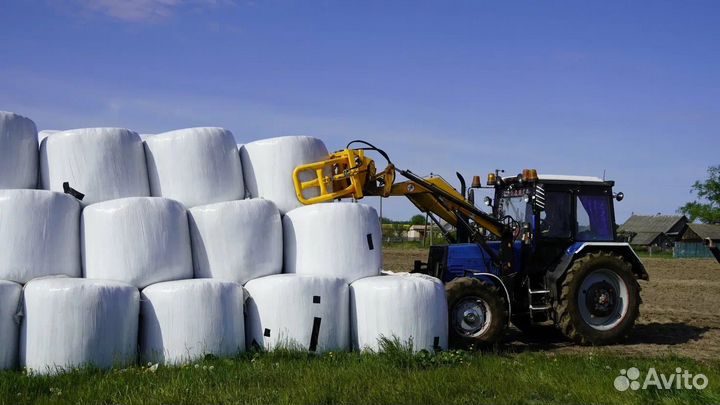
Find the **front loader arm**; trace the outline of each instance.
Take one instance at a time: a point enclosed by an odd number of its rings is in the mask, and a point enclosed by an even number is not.
[[[503,272],[508,271],[512,265],[512,251],[513,229],[476,207],[446,181],[440,177],[421,178],[408,170],[397,170],[407,181],[395,183],[396,170],[393,164],[388,162],[388,166],[378,174],[375,163],[371,158],[365,156],[363,149],[347,149],[331,154],[324,160],[296,167],[293,173],[293,180],[299,201],[305,204],[328,202],[337,199],[348,198],[361,199],[366,196],[405,196],[422,212],[432,214],[444,220],[456,228],[465,227],[493,258],[497,254],[486,245],[483,235],[473,230],[469,223],[468,219],[497,237],[501,240],[500,258]],[[311,196],[306,195],[308,190],[314,190]]]

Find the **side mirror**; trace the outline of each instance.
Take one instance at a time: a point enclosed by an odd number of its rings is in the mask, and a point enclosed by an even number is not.
[[[624,198],[624,193],[620,192],[619,192],[613,196],[619,202],[623,200]]]
[[[489,207],[492,206],[492,200],[489,196],[485,196],[484,199],[484,204]]]

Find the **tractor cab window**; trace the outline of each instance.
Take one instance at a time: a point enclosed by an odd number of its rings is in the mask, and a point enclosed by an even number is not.
[[[577,220],[576,239],[579,241],[609,241],[613,240],[612,222],[610,200],[608,196],[604,195],[579,195],[576,204],[577,209],[576,216]]]
[[[519,223],[530,222],[532,215],[532,207],[529,202],[529,198],[524,189],[516,189],[514,190],[507,190],[503,192],[503,195],[499,201],[498,210],[499,217],[509,216]]]
[[[572,233],[570,216],[571,210],[571,198],[569,193],[565,192],[556,192],[550,191],[546,193],[546,201],[545,208],[540,214],[539,228],[541,236],[547,238],[566,238],[570,237]]]

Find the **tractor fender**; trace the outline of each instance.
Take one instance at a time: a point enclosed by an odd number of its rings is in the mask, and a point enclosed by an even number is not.
[[[553,270],[547,273],[547,285],[550,286],[551,292],[554,297],[558,297],[558,287],[568,269],[572,266],[573,262],[578,258],[587,254],[600,251],[611,252],[620,255],[631,264],[633,273],[638,279],[648,281],[649,277],[645,267],[637,255],[629,244],[625,242],[577,242],[566,249],[565,253]]]
[[[465,276],[475,278],[491,283],[499,288],[505,295],[505,301],[507,306],[508,314],[508,325],[510,325],[510,321],[512,317],[512,305],[509,290],[501,278],[491,273],[484,272],[480,272],[469,270],[465,270]]]

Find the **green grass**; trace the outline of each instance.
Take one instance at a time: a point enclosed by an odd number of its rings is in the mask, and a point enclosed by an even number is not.
[[[594,354],[554,355],[546,353],[500,354],[454,351],[433,355],[424,352],[416,355],[397,347],[384,354],[330,353],[319,355],[287,351],[267,353],[244,354],[232,359],[207,359],[185,367],[159,367],[154,373],[145,366],[103,371],[87,368],[56,376],[34,376],[15,371],[0,372],[0,404],[122,403],[127,404],[188,403],[249,403],[266,404],[285,403],[416,404],[447,403],[474,404],[478,403],[513,404],[561,403],[648,404],[720,403],[720,362],[703,363],[681,358],[632,358]],[[651,367],[670,375],[679,366],[693,373],[705,373],[710,384],[703,390],[646,390],[619,392],[612,387],[619,370],[632,366],[644,371]]]

